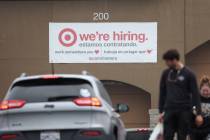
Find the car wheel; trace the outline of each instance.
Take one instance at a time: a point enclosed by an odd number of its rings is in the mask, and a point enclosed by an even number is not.
[[[117,137],[115,133],[112,134],[112,139],[110,140],[117,140]]]

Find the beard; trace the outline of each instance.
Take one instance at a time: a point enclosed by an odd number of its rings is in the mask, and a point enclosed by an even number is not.
[[[173,70],[176,70],[176,65],[170,65],[169,68]]]

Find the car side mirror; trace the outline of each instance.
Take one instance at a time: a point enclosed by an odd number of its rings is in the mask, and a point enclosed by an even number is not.
[[[125,113],[129,111],[129,106],[126,104],[117,104],[115,112],[116,111],[118,113]]]

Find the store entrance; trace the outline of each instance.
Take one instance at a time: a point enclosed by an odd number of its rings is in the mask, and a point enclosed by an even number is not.
[[[117,81],[109,80],[102,80],[102,81],[104,84],[111,97],[114,104],[115,105],[118,103],[125,103],[129,105],[130,109],[130,110],[128,113],[122,114],[122,118],[126,126],[126,128],[130,128],[149,127],[149,112],[148,112],[151,107],[151,98],[150,94],[142,89],[132,85],[125,83]]]

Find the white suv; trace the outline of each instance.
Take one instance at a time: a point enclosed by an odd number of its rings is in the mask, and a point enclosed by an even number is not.
[[[128,106],[124,104],[118,104],[116,108],[114,108],[107,92],[101,82],[93,76],[87,75],[68,75],[61,74],[57,75],[49,75],[27,76],[23,76],[16,79],[15,80],[10,87],[6,96],[0,104],[0,139],[3,140],[126,140],[126,131],[123,123],[120,117],[119,113],[126,112],[128,111]]]

